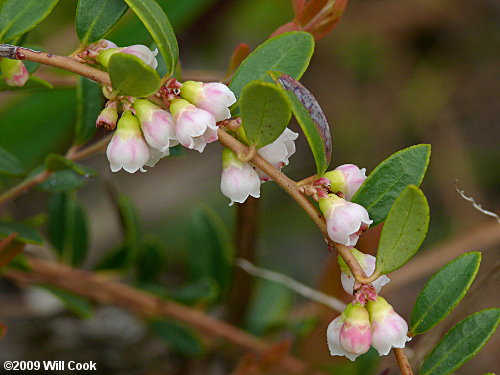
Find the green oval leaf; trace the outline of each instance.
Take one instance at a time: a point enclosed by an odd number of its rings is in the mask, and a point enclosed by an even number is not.
[[[419,186],[425,174],[429,162],[431,147],[427,144],[421,144],[404,149],[392,155],[377,166],[361,186],[352,199],[352,201],[365,207],[373,221],[372,227],[384,221],[394,201],[405,188],[409,185]]]
[[[100,85],[84,77],[80,77],[77,89],[77,118],[75,132],[75,143],[79,145],[83,144],[90,140],[96,131],[96,120],[100,112],[104,106],[104,99]]]
[[[160,52],[164,59],[167,68],[167,72],[171,75],[174,71],[178,61],[179,52],[176,37],[167,15],[165,13],[155,0],[124,0],[130,7],[149,31],[155,42]]]
[[[255,145],[259,148],[271,143],[281,135],[289,122],[291,114],[289,101],[283,91],[279,89],[275,84],[258,81],[254,81],[246,85],[241,94],[240,105],[242,124],[246,137],[250,145]]]
[[[14,176],[21,176],[25,174],[24,168],[19,160],[11,153],[4,148],[0,147],[0,174]]]
[[[109,30],[116,24],[128,8],[127,4],[122,0],[79,0],[76,12],[76,26],[77,34],[82,46],[86,46],[91,43],[97,41],[106,35]]]
[[[74,314],[81,319],[89,319],[93,313],[93,309],[90,301],[85,298],[75,294],[62,289],[47,285],[41,285],[42,288],[51,294],[62,302],[66,308]]]
[[[380,273],[385,274],[393,271],[399,268],[407,262],[418,250],[426,236],[429,223],[429,209],[427,201],[422,191],[415,186],[410,185],[401,193],[392,206],[382,230],[377,253],[376,268]]]
[[[49,206],[49,223],[48,227],[49,237],[57,252],[60,259],[67,264],[77,266],[83,263],[86,257],[88,248],[88,238],[87,221],[85,213],[83,209],[77,201],[75,195],[71,193],[54,194]]]
[[[3,43],[11,40],[33,28],[49,15],[52,10],[58,2],[58,0],[6,0],[0,8],[0,42]]]
[[[432,276],[418,296],[411,315],[410,324],[410,330],[414,335],[423,333],[434,327],[450,313],[465,295],[467,291],[470,287],[479,269],[481,258],[480,252],[471,252],[462,255],[447,264]]]
[[[492,308],[478,312],[469,316],[454,326],[435,347],[430,354],[424,361],[420,370],[420,375],[445,375],[454,371],[460,367],[480,350],[492,336],[496,329],[500,321],[500,309],[496,308]]]
[[[11,86],[7,85],[5,81],[0,76],[0,91],[28,91],[45,90],[52,89],[53,85],[49,82],[35,76],[30,76],[26,82],[23,86]]]
[[[123,95],[127,95],[137,97],[146,97],[155,93],[160,88],[161,82],[160,78],[156,71],[137,57],[129,54],[121,53],[117,53],[111,56],[108,67],[110,78],[113,88],[118,90]]]
[[[168,320],[157,320],[149,322],[149,328],[157,335],[167,342],[171,346],[173,350],[190,357],[197,356],[203,353],[203,346],[198,336],[189,328],[179,324],[176,322]]]
[[[69,169],[57,171],[51,174],[47,180],[37,186],[37,189],[45,192],[52,193],[57,193],[68,192],[72,190],[78,189],[84,186],[87,182],[87,178]]]
[[[277,81],[285,91],[290,101],[292,110],[306,137],[315,160],[317,169],[317,174],[320,175],[326,172],[332,156],[332,140],[329,126],[325,116],[319,104],[312,94],[299,82],[289,75],[274,72],[269,73]]]
[[[13,233],[18,233],[18,235],[15,239],[16,241],[26,243],[38,245],[43,245],[43,239],[39,233],[34,229],[30,227],[26,226],[22,224],[10,222],[0,222],[0,238],[4,238]]]
[[[304,32],[289,32],[277,36],[268,40],[256,48],[240,65],[236,71],[229,86],[238,99],[244,86],[251,81],[258,80],[272,82],[272,78],[268,75],[267,71],[277,71],[287,74],[298,80],[306,70],[314,50],[314,40],[310,33]]]

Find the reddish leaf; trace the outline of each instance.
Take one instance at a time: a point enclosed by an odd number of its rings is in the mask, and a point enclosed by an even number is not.
[[[17,233],[12,233],[7,237],[0,241],[0,268],[6,265],[20,253],[24,250],[25,244],[20,242],[16,242],[13,240],[17,237]]]
[[[299,26],[292,21],[281,26],[272,33],[269,38],[271,38],[284,33],[294,31],[299,31],[301,30]]]
[[[250,49],[249,45],[244,43],[240,43],[235,49],[230,59],[230,63],[228,69],[226,77],[229,79],[239,66],[244,59],[250,54]]]

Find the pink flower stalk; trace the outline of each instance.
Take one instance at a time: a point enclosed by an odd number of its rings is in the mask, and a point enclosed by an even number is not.
[[[368,277],[372,275],[375,270],[376,262],[376,258],[371,255],[363,253],[354,248],[353,247],[350,251],[356,259],[362,268],[365,273]],[[343,258],[339,256],[338,260],[341,270],[341,280],[343,288],[347,293],[353,295],[354,293],[355,279]],[[376,293],[379,293],[382,287],[386,284],[390,282],[390,280],[386,275],[382,275],[374,281],[373,280],[372,284],[375,289]]]
[[[0,60],[0,70],[7,85],[11,86],[15,86],[22,87],[26,82],[29,78],[29,73],[24,65],[22,61],[4,58]]]
[[[335,193],[341,192],[346,200],[351,200],[361,185],[366,179],[366,174],[365,176],[366,169],[361,169],[353,164],[344,164],[331,171],[322,176],[330,180],[330,190]]]
[[[168,112],[155,105],[145,98],[134,101],[133,106],[136,112],[136,115],[139,120],[142,131],[147,142],[152,148],[156,149],[162,153],[162,157],[169,155],[169,148],[178,144],[177,136],[176,136],[173,116]]]
[[[371,330],[368,312],[364,307],[357,303],[348,305],[342,314],[331,322],[327,330],[327,341],[331,355],[345,356],[353,361],[360,355],[365,353],[369,350],[371,342]]]
[[[294,141],[298,138],[298,134],[286,127],[282,134],[273,142],[259,149],[258,153],[277,169],[281,169],[285,165],[289,165],[289,158],[294,154],[296,150]],[[272,180],[272,178],[257,168],[257,172],[262,181],[268,181]]]
[[[171,101],[170,110],[174,117],[177,140],[184,146],[190,149],[195,149],[201,153],[208,143],[214,142],[218,139],[217,130],[215,119],[211,113],[195,106],[184,99],[175,99]]]
[[[256,198],[260,198],[260,180],[254,168],[249,163],[240,161],[232,150],[225,148],[222,153],[222,163],[223,169],[221,179],[221,190],[224,195],[230,199],[231,199],[230,206],[234,204],[234,202],[243,203],[250,195]]]
[[[368,213],[364,207],[355,203],[349,202],[333,194],[328,194],[328,198],[320,199],[319,206],[325,217],[329,236],[335,242],[348,246],[355,246],[360,236],[369,226],[373,222],[369,217]]]
[[[229,109],[230,106],[236,102],[235,94],[224,84],[217,82],[212,82],[206,83],[191,81],[187,81],[182,84],[181,92],[180,96],[198,107],[203,109],[213,114],[217,122],[227,119],[231,116]]]
[[[116,172],[123,168],[126,172],[133,173],[139,170],[144,171],[143,166],[150,160],[150,154],[146,143],[142,136],[138,119],[133,115],[131,111],[125,111],[118,122],[116,131],[107,148],[107,155],[112,172]]]
[[[366,307],[369,313],[372,333],[372,346],[378,351],[380,355],[387,355],[392,348],[405,348],[406,342],[411,340],[407,336],[408,330],[408,326],[405,320],[395,312],[392,306],[383,298],[379,296],[376,300],[367,302]]]
[[[105,130],[110,131],[115,130],[118,118],[117,105],[116,101],[108,101],[104,109],[100,113],[96,121],[96,127],[103,127]]]

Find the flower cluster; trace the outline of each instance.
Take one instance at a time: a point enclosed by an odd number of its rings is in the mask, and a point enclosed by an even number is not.
[[[0,60],[0,70],[3,78],[8,86],[16,86],[21,87],[25,84],[29,77],[29,73],[22,61],[4,58]]]

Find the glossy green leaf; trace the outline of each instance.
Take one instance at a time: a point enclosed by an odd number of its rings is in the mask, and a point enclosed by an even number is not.
[[[43,191],[50,193],[58,193],[67,192],[78,189],[86,185],[88,179],[85,177],[69,169],[60,170],[50,175],[49,178],[37,186],[37,189]]]
[[[202,278],[204,279],[199,279],[192,283],[179,289],[177,289],[173,292],[168,294],[169,299],[172,299],[178,302],[186,305],[207,304],[215,301],[219,294],[219,290],[216,283],[212,279],[206,278]]]
[[[18,236],[16,237],[16,241],[32,244],[39,245],[43,244],[43,239],[39,233],[34,229],[30,227],[26,226],[22,224],[10,222],[0,222],[0,238],[4,238],[13,233],[17,232]]]
[[[147,238],[140,246],[136,264],[137,278],[140,282],[155,282],[162,271],[165,264],[165,260],[166,252],[164,247],[161,242],[153,238]]]
[[[20,87],[18,86],[10,86],[6,84],[4,80],[0,76],[0,91],[28,91],[47,90],[52,89],[53,85],[49,82],[35,76],[30,76],[24,85]]]
[[[173,350],[179,353],[190,357],[197,356],[203,353],[203,347],[201,341],[191,329],[173,321],[167,320],[157,320],[149,322],[149,329],[157,335],[167,342]]]
[[[21,163],[13,154],[1,147],[0,148],[0,174],[14,176],[22,176],[25,172],[23,167]]]
[[[72,193],[54,194],[49,206],[49,224],[48,226],[49,238],[58,254],[59,259],[68,264],[76,266],[80,265],[85,261],[88,248],[88,234],[86,214],[83,209],[77,201],[75,194]]]
[[[121,95],[127,95],[137,97],[146,97],[155,93],[160,88],[161,82],[160,78],[156,71],[137,57],[133,55],[122,53],[116,53],[110,57],[108,69],[113,88],[119,91]]]
[[[434,327],[446,317],[456,306],[465,295],[467,291],[470,287],[479,269],[481,258],[481,253],[477,252],[471,252],[462,255],[447,264],[432,276],[418,296],[411,315],[410,324],[410,330],[414,335],[423,333]]]
[[[431,147],[427,144],[421,144],[404,149],[392,155],[377,166],[361,186],[352,199],[352,201],[365,207],[373,221],[372,227],[384,221],[394,201],[405,188],[408,184],[419,186],[425,174],[429,162]]]
[[[224,223],[216,213],[208,207],[202,206],[194,210],[190,226],[189,264],[191,280],[196,281],[202,279],[210,279],[216,281],[221,292],[226,291],[229,286],[232,270],[232,266],[234,254],[234,250],[230,235]]]
[[[3,43],[11,40],[33,28],[49,15],[52,10],[58,2],[58,0],[7,0],[1,5],[0,12],[0,42]]]
[[[241,94],[240,103],[240,108],[243,128],[249,145],[255,145],[259,148],[271,143],[280,136],[286,127],[291,117],[291,111],[289,102],[283,91],[278,88],[275,84],[258,81],[254,81],[246,85]]]
[[[315,160],[318,176],[326,172],[332,156],[332,140],[329,125],[323,112],[319,104],[311,93],[299,82],[292,77],[288,75],[277,72],[269,72],[273,78],[285,91],[290,101],[292,111],[307,139]]]
[[[451,373],[460,367],[478,352],[484,346],[494,333],[500,321],[500,309],[494,308],[481,311],[471,315],[461,321],[452,328],[435,347],[430,354],[424,361],[420,370],[420,375],[445,375]]]
[[[86,46],[91,43],[95,42],[104,37],[107,33],[123,15],[128,8],[127,4],[122,0],[79,0],[76,13],[76,26],[77,34],[82,46]]]
[[[91,303],[86,299],[80,296],[62,289],[56,288],[52,286],[44,285],[42,287],[47,291],[57,298],[63,303],[66,308],[77,316],[82,319],[87,319],[91,317],[93,313],[93,309]]]
[[[429,224],[429,207],[423,192],[413,185],[409,185],[401,193],[392,206],[383,227],[377,252],[376,268],[381,274],[386,274],[399,268],[415,255],[426,236]]]
[[[238,99],[244,86],[251,81],[258,80],[272,82],[272,78],[268,75],[268,71],[277,71],[287,74],[298,80],[306,70],[314,50],[314,40],[310,33],[304,32],[290,32],[279,35],[268,40],[255,49],[240,65],[236,71],[229,86]]]
[[[79,145],[83,144],[90,140],[96,131],[96,121],[100,112],[104,107],[104,99],[100,85],[84,77],[80,77],[77,88],[77,118],[75,132],[75,143]]]
[[[167,15],[155,0],[124,0],[126,2],[146,27],[153,38],[158,47],[159,51],[163,57],[167,67],[167,72],[171,75],[174,71],[178,61],[179,52],[176,37]]]
[[[72,161],[68,159],[64,156],[59,154],[52,153],[47,155],[45,159],[45,165],[48,171],[57,171],[66,169],[70,169],[82,176],[87,177],[95,176],[98,172],[92,168]]]

